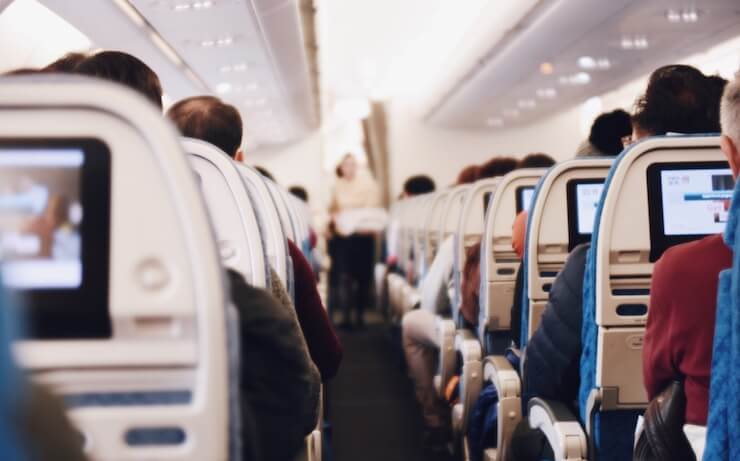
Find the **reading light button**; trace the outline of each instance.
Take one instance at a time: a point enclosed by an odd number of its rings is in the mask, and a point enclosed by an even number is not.
[[[140,285],[144,290],[151,291],[159,291],[166,287],[170,281],[170,275],[164,264],[159,259],[153,258],[149,258],[139,263],[136,269],[136,276]]]

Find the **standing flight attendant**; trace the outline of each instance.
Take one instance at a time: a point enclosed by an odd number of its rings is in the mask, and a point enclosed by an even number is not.
[[[363,311],[368,300],[373,271],[375,243],[373,234],[358,232],[343,236],[334,233],[333,240],[333,263],[336,275],[335,282],[338,288],[340,304],[344,314],[341,326],[345,328],[351,327],[351,312],[353,304],[357,314],[357,327],[364,327]],[[343,157],[336,170],[337,179],[333,189],[329,211],[333,223],[342,212],[364,208],[376,208],[380,206],[379,189],[375,181],[367,171],[358,171],[357,161],[353,155],[348,153]]]

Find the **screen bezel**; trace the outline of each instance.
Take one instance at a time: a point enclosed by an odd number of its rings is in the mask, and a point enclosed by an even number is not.
[[[34,151],[42,149],[82,149],[84,159],[80,171],[80,199],[83,209],[83,217],[80,227],[81,245],[82,281],[79,287],[71,289],[14,289],[8,286],[8,291],[18,299],[25,325],[23,339],[45,340],[58,339],[103,339],[112,337],[112,328],[109,307],[109,270],[111,203],[111,155],[109,147],[101,140],[93,138],[0,138],[0,150],[7,149]]]
[[[650,262],[656,262],[665,251],[672,246],[697,240],[713,234],[666,235],[664,230],[661,172],[675,170],[730,169],[729,164],[725,161],[697,161],[693,162],[665,162],[652,164],[647,168],[646,175],[647,186],[650,235]]]
[[[599,184],[603,185],[605,182],[605,178],[575,178],[570,180],[566,184],[567,198],[568,230],[568,250],[570,251],[578,245],[583,243],[587,243],[591,241],[592,233],[584,234],[579,232],[577,185]]]
[[[515,191],[516,199],[516,214],[518,215],[521,211],[525,211],[524,208],[524,203],[523,196],[525,190],[532,190],[534,194],[535,186],[518,186]],[[530,210],[525,210],[528,211]]]

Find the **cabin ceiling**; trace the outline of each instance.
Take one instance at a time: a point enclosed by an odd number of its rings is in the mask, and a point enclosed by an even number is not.
[[[740,3],[736,0],[701,0],[697,1],[671,0],[547,0],[538,2],[524,18],[482,56],[478,63],[447,89],[445,94],[432,103],[424,118],[428,123],[445,128],[495,131],[530,123],[576,104],[592,96],[603,94],[655,69],[740,35]]]
[[[281,144],[299,139],[318,126],[319,120],[316,69],[310,61],[313,57],[304,35],[304,18],[313,12],[305,10],[307,2],[298,0],[120,0],[84,2],[84,8],[77,2],[66,0],[41,0],[44,4],[78,28],[92,40],[94,47],[121,49],[141,57],[159,73],[169,99],[173,101],[196,94],[213,93],[239,108],[244,120],[246,147]],[[144,24],[137,24],[136,15],[144,19]]]

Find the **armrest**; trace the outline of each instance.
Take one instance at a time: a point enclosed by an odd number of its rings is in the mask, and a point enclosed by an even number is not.
[[[437,333],[438,343],[440,347],[439,352],[438,374],[435,376],[434,383],[436,389],[439,396],[443,398],[444,392],[444,388],[454,372],[455,368],[456,360],[454,344],[455,332],[455,323],[450,319],[438,317],[436,329]]]
[[[475,360],[480,361],[482,357],[482,348],[479,339],[470,330],[464,329],[459,329],[456,334],[454,344],[455,350],[462,355],[463,366],[467,362]]]
[[[521,383],[519,375],[508,360],[502,356],[489,356],[485,358],[483,365],[484,369],[484,380],[492,382],[497,390],[500,399],[511,397],[519,397],[521,392]]]
[[[561,403],[533,397],[528,404],[529,426],[540,431],[545,435],[553,451],[556,461],[565,460],[587,460],[587,439],[578,419],[566,406]]]

